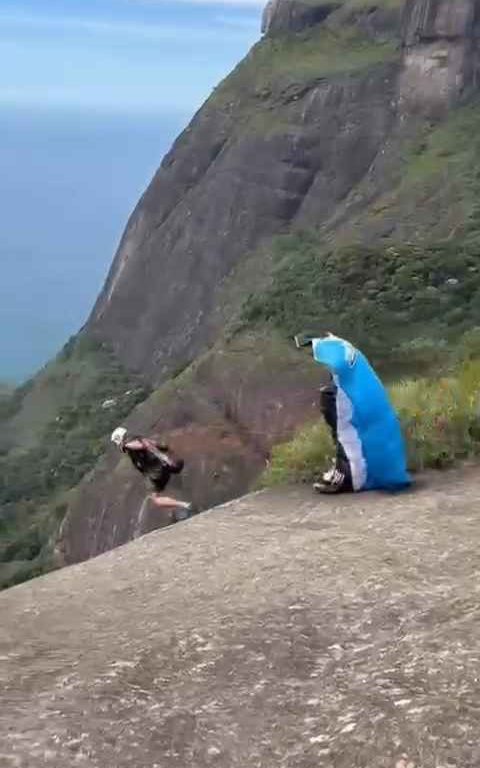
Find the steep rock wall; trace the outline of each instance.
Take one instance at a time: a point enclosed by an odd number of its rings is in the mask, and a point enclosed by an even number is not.
[[[89,331],[109,341],[126,366],[145,371],[156,383],[164,380],[179,366],[191,360],[219,334],[213,318],[219,288],[240,260],[266,238],[298,222],[320,226],[338,203],[365,175],[392,132],[415,115],[439,117],[469,90],[476,87],[478,66],[477,23],[479,4],[474,0],[464,0],[454,3],[410,0],[405,5],[402,25],[396,28],[399,54],[380,49],[386,63],[373,63],[371,67],[340,63],[327,73],[320,48],[328,34],[335,40],[341,36],[346,19],[354,18],[358,34],[365,35],[364,20],[384,8],[359,12],[355,4],[347,3],[325,18],[325,38],[319,37],[319,70],[311,66],[307,79],[300,68],[278,83],[273,76],[262,85],[246,81],[237,90],[234,72],[228,100],[215,96],[202,108],[168,154],[131,217],[104,287],[89,321]],[[331,42],[331,58],[351,55],[349,40],[343,53]],[[268,129],[255,123],[255,110],[269,123]],[[251,111],[250,120],[245,119],[245,103]]]
[[[213,96],[174,145],[130,219],[104,289],[89,320],[88,333],[108,340],[126,366],[146,372],[157,385],[219,340],[226,314],[220,310],[225,284],[252,253],[258,253],[258,269],[253,268],[250,281],[238,286],[240,296],[255,288],[264,253],[259,247],[275,234],[296,227],[321,226],[330,237],[353,215],[358,217],[401,176],[403,161],[397,147],[427,121],[439,121],[477,86],[479,0],[461,0],[455,3],[409,0],[405,3],[364,5],[348,1],[316,23],[317,33],[270,37],[273,21],[267,23],[268,35]],[[318,371],[300,370],[282,347],[277,368],[268,359],[264,347],[238,353],[241,360],[266,357],[261,376],[247,365],[238,367],[214,348],[208,366],[198,369],[185,390],[175,385],[134,414],[128,425],[141,431],[162,430],[187,457],[184,492],[205,507],[242,492],[262,466],[272,444],[312,415],[312,396]],[[110,454],[80,486],[65,519],[60,546],[65,561],[84,559],[130,539],[140,524],[152,528],[160,523],[142,512],[143,484]],[[290,63],[279,75],[284,55]]]
[[[459,0],[453,3],[448,0],[407,0],[403,17],[402,40],[405,47],[404,66],[400,81],[400,109],[410,112],[417,110],[436,116],[443,113],[467,92],[477,88],[479,71],[479,40],[480,36],[479,19],[480,9],[479,4],[470,0]]]
[[[326,19],[329,14],[340,7],[340,3],[330,2],[302,2],[298,0],[269,0],[264,10],[262,18],[262,33],[273,35],[288,32],[297,32],[301,30],[320,23]]]
[[[206,113],[199,115],[165,160],[130,221],[107,282],[89,324],[92,331],[110,342],[126,367],[147,371],[155,382],[164,380],[177,366],[192,359],[219,333],[212,320],[217,291],[238,261],[264,239],[287,228],[294,220],[318,224],[332,213],[336,204],[363,177],[385,140],[394,119],[394,101],[397,63],[382,65],[359,75],[340,75],[318,83],[279,109],[290,127],[264,135],[248,130],[242,135],[224,134],[225,118],[208,107]]]

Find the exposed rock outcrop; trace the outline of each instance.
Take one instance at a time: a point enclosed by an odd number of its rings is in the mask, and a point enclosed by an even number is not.
[[[404,65],[400,81],[400,97],[401,109],[409,112],[413,110],[428,111],[434,116],[445,111],[469,91],[476,89],[479,81],[480,5],[472,0],[407,0],[403,19],[402,40],[405,47]]]
[[[261,32],[272,36],[279,33],[296,32],[320,23],[326,19],[328,15],[339,7],[341,3],[303,0],[269,0],[263,12]]]
[[[110,342],[125,365],[148,372],[155,382],[164,380],[176,367],[194,358],[218,334],[213,315],[219,288],[241,258],[267,237],[286,228],[294,219],[306,223],[321,223],[367,171],[391,129],[394,119],[398,63],[392,62],[355,75],[344,74],[320,80],[279,108],[279,119],[287,119],[292,128],[263,135],[248,129],[237,135],[234,126],[235,113],[226,117],[209,105],[196,118],[169,153],[129,223],[105,287],[89,324],[92,331]]]
[[[406,0],[404,12],[402,34],[405,45],[410,46],[417,44],[439,40],[447,40],[470,39],[478,35],[478,8],[476,3],[471,0],[422,0]]]
[[[394,496],[366,495],[322,502],[303,489],[249,497],[161,532],[154,533],[106,555],[0,594],[0,677],[2,692],[0,715],[0,760],[6,768],[114,768],[244,768],[248,767],[316,768],[320,766],[386,768],[457,766],[475,768],[480,764],[478,659],[480,655],[478,624],[479,517],[480,490],[477,468],[468,475],[458,471],[417,492]]]

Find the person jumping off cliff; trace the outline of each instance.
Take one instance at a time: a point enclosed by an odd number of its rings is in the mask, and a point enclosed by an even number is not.
[[[193,515],[193,505],[162,494],[168,483],[172,474],[179,474],[185,465],[183,459],[174,456],[168,446],[160,443],[153,439],[139,436],[127,437],[127,429],[123,427],[116,427],[111,436],[111,441],[120,448],[122,452],[128,455],[136,469],[149,479],[153,492],[149,495],[156,506],[162,509],[169,507],[175,509],[175,518],[177,522]]]
[[[411,482],[407,469],[406,453],[399,421],[382,383],[364,355],[349,342],[330,333],[319,338],[306,334],[300,334],[295,337],[297,347],[311,346],[314,360],[327,368],[331,381],[320,389],[320,408],[331,433],[335,445],[336,453],[332,467],[323,474],[320,482],[314,484],[314,489],[321,493],[336,493],[378,489],[397,491],[409,486]]]

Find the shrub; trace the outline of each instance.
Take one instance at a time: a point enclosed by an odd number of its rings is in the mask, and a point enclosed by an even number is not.
[[[46,534],[37,527],[32,526],[4,547],[3,552],[0,549],[0,561],[8,562],[14,560],[24,561],[33,560],[38,557],[46,543]]]
[[[480,247],[478,243],[444,242],[429,245],[371,246],[359,244],[336,249],[330,249],[314,231],[275,238],[272,245],[274,266],[270,286],[248,297],[242,306],[240,328],[269,324],[289,336],[305,328],[331,331],[350,340],[362,348],[382,372],[397,375],[399,371],[420,376],[443,360],[442,346],[455,346],[461,333],[480,324]],[[473,333],[472,346],[479,346],[478,334]]]
[[[390,389],[392,402],[399,415],[406,441],[409,467],[413,472],[431,468],[443,468],[452,464],[456,461],[480,455],[480,360],[463,362],[454,375],[434,380],[425,379],[407,380],[394,385]],[[328,464],[333,451],[326,426],[320,421],[303,429],[291,441],[275,447],[272,453],[271,464],[262,476],[261,483],[264,487],[287,483],[313,482]]]
[[[416,380],[404,382],[392,387],[391,394],[402,424],[406,440],[410,468],[414,471],[430,468],[442,468],[450,465],[459,459],[471,457],[480,453],[480,416],[479,409],[480,387],[480,362],[470,362],[462,365],[457,375],[436,380]]]
[[[310,425],[299,431],[291,441],[280,444],[273,448],[270,465],[261,478],[260,485],[264,487],[269,487],[282,484],[308,482],[317,479],[319,475],[327,466],[334,454],[334,447],[329,431],[323,421]]]

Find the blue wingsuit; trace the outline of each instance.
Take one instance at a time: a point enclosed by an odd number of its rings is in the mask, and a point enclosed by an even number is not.
[[[348,342],[340,338],[331,336],[312,340],[312,350],[315,361],[326,366],[332,374],[336,389],[336,437],[348,462],[354,491],[381,489],[394,491],[407,487],[411,482],[407,469],[406,452],[398,418],[392,406],[382,383],[364,355]]]

